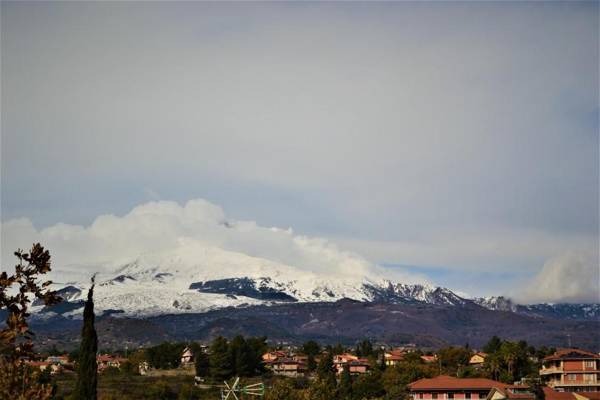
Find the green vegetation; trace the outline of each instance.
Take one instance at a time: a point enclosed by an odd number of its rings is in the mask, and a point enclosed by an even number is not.
[[[149,348],[145,352],[147,361],[152,368],[165,369],[175,368],[179,366],[182,352],[186,346],[185,343],[175,343],[165,342]]]

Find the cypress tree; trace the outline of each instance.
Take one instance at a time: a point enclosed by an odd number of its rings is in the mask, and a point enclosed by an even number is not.
[[[78,376],[74,394],[76,399],[81,400],[96,400],[97,396],[97,364],[96,360],[97,348],[97,336],[94,325],[95,320],[93,299],[94,279],[92,277],[92,285],[88,292],[88,296],[84,310],[81,344],[80,345],[78,365]]]

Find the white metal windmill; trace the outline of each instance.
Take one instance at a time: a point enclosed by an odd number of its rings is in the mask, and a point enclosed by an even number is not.
[[[225,388],[221,389],[221,400],[238,400],[241,398],[237,395],[243,395],[256,396],[260,397],[264,396],[264,383],[258,383],[245,386],[239,386],[240,377],[236,377],[234,381],[231,385],[226,381],[224,382]]]

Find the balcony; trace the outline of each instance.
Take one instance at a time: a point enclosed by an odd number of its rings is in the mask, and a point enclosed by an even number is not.
[[[560,382],[554,382],[554,384],[550,387],[583,387],[587,386],[596,387],[600,387],[600,382],[596,381],[564,381]]]
[[[563,368],[561,367],[548,367],[546,368],[542,368],[539,372],[540,375],[546,375],[559,373],[563,373]]]

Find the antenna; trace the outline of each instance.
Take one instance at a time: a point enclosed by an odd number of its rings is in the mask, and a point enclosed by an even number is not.
[[[570,348],[572,347],[571,338],[571,334],[567,333],[566,335],[567,337],[568,347]]]

